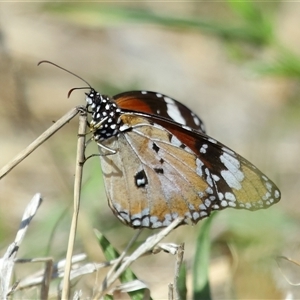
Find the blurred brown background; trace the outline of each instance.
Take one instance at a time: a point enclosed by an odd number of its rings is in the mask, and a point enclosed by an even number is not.
[[[236,4],[226,1],[222,3],[183,2],[97,3],[82,4],[10,3],[0,3],[0,91],[1,145],[0,166],[2,167],[72,107],[85,103],[83,91],[75,91],[68,100],[67,93],[71,87],[85,86],[80,80],[50,65],[36,66],[40,60],[46,59],[56,63],[81,76],[100,92],[111,95],[135,89],[151,90],[166,94],[184,103],[198,114],[205,123],[208,134],[235,150],[252,162],[277,183],[282,192],[282,201],[268,210],[254,213],[231,210],[221,211],[214,221],[211,234],[212,252],[210,279],[214,298],[263,299],[283,298],[289,295],[300,298],[299,288],[291,287],[284,278],[280,270],[293,282],[300,282],[300,268],[287,263],[278,268],[274,256],[284,255],[300,260],[299,249],[300,133],[300,91],[299,87],[300,69],[300,3],[289,2]],[[77,119],[75,118],[4,178],[0,182],[0,243],[1,255],[8,244],[12,242],[24,209],[35,192],[43,193],[44,201],[30,228],[19,254],[24,257],[51,255],[57,260],[64,257],[72,208],[72,199],[77,132]],[[85,164],[82,203],[76,252],[87,252],[91,261],[103,259],[91,230],[98,227],[118,249],[123,250],[134,231],[125,227],[115,218],[107,206],[98,158],[93,158]],[[150,285],[153,299],[166,299],[167,285],[172,277],[174,259],[165,253],[143,260],[132,269]],[[197,226],[179,228],[167,239],[178,243],[186,242],[186,259],[188,268],[192,265],[196,236],[201,227],[201,221]],[[93,281],[86,283],[86,298],[92,291]],[[97,153],[97,147],[91,143],[88,147],[88,153]],[[144,240],[151,232],[146,230],[140,240]],[[24,266],[19,274],[28,275]]]

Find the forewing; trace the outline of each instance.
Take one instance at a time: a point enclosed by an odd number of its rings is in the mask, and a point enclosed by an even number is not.
[[[123,110],[138,112],[165,118],[175,122],[202,132],[205,132],[205,128],[203,123],[201,119],[193,112],[187,107],[181,103],[172,98],[162,94],[148,91],[129,91],[131,92],[126,92],[116,95],[113,97],[119,107]]]

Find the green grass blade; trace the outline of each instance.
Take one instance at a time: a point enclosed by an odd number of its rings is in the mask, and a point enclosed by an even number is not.
[[[107,261],[113,260],[118,258],[119,257],[119,253],[118,252],[111,244],[106,238],[106,237],[99,232],[100,231],[95,230],[95,233],[98,239],[99,244],[102,250]],[[138,279],[136,275],[128,268],[121,274],[120,279],[121,283],[124,283],[132,281]],[[147,294],[147,290],[146,292],[144,288],[140,290],[128,292],[129,295],[132,300],[142,300],[144,299],[145,291]],[[151,297],[148,299],[152,300]]]
[[[179,293],[180,299],[181,300],[185,300],[187,299],[187,295],[186,278],[186,266],[184,262],[183,262],[180,269],[179,273],[179,277],[177,283],[177,288]]]
[[[209,236],[211,224],[216,214],[211,214],[211,216],[203,221],[198,238],[197,237],[196,251],[194,259],[193,278],[193,299],[196,300],[202,300],[200,299],[210,300],[211,298],[210,288],[209,281],[208,273],[209,269],[210,253],[210,236]]]
[[[273,26],[274,22],[269,11],[264,10],[256,3],[249,1],[241,1],[227,0],[229,6],[231,10],[237,14],[240,18],[241,23],[240,28],[244,28],[244,34],[249,36],[252,41],[261,45],[266,45],[274,40],[274,30]]]

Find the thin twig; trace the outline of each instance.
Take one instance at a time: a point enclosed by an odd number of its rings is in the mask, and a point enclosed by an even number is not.
[[[48,295],[52,276],[53,268],[53,259],[50,259],[46,261],[46,264],[42,282],[40,296],[41,294],[41,299],[46,300],[48,299]]]
[[[168,286],[168,300],[174,300],[174,287],[172,283],[169,283]]]
[[[75,241],[76,232],[80,202],[80,197],[82,178],[83,168],[83,164],[85,159],[84,155],[85,147],[85,136],[87,124],[87,119],[86,112],[82,112],[79,118],[78,139],[77,148],[76,167],[75,171],[74,194],[74,207],[68,245],[64,278],[62,294],[62,299],[69,299],[70,281],[70,272],[71,272],[73,249]]]
[[[0,179],[4,177],[7,174],[22,161],[36,149],[62,127],[68,122],[75,116],[79,113],[78,112],[79,108],[73,108],[67,113],[57,121],[48,129],[28,146],[22,151],[11,161],[4,166],[0,171]]]

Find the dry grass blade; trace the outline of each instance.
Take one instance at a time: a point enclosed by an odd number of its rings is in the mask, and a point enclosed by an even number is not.
[[[123,293],[127,293],[133,291],[144,289],[147,289],[149,292],[149,287],[143,282],[140,280],[137,279],[135,280],[121,284],[122,285],[119,285],[113,289],[113,292],[117,291],[118,292]]]
[[[280,271],[282,274],[282,275],[287,282],[292,286],[300,286],[300,282],[296,283],[291,282],[291,280],[289,280],[287,276],[282,269],[279,263],[279,261],[280,259],[285,260],[297,266],[300,266],[300,264],[296,261],[292,259],[285,256],[279,256],[276,258],[276,262]]]
[[[14,242],[9,246],[5,254],[0,260],[0,299],[7,299],[7,295],[9,294],[9,287],[11,279],[12,272],[14,265],[14,260],[15,258],[21,243],[23,240],[29,225],[36,212],[42,201],[41,194],[36,194],[32,199],[28,205],[23,215],[21,223]]]
[[[53,258],[49,257],[42,257],[44,258],[22,259],[18,259],[14,262],[19,263],[33,263],[46,262],[46,270],[40,270],[23,279],[20,280],[15,290],[19,290],[26,289],[42,284],[48,280],[48,278],[54,279],[59,278],[63,278],[64,274],[64,268],[67,261],[64,259],[53,264]],[[95,264],[89,264],[85,266],[81,267],[78,266],[80,262],[86,259],[86,254],[77,254],[72,257],[72,266],[71,279],[75,278],[84,274],[91,273],[102,267],[106,267],[106,263],[99,264],[93,263]],[[52,268],[51,277],[45,278],[45,273],[50,274],[49,267],[52,263]]]
[[[169,253],[173,255],[177,254],[179,249],[180,245],[173,243],[159,243],[153,248],[151,252],[154,254],[156,254],[162,251]]]
[[[74,117],[78,114],[80,107],[72,109],[61,118],[57,121],[48,129],[28,146],[22,151],[10,162],[3,167],[0,171],[0,179],[6,175],[7,174],[22,161],[29,155],[49,138],[62,127]]]

